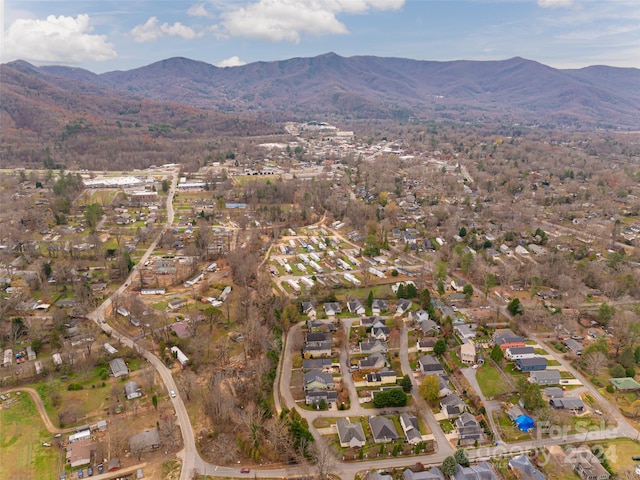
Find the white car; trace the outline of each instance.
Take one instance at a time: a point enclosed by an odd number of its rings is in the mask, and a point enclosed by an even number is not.
[[[175,391],[171,390],[170,393],[171,398],[175,398],[176,396],[176,395]]]

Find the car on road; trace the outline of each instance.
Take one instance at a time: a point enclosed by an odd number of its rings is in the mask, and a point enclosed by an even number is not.
[[[176,396],[176,394],[174,390],[171,390],[170,393],[171,398],[175,398]]]
[[[82,469],[78,470],[77,474],[78,478],[82,478],[84,477],[84,473]]]
[[[250,468],[246,467],[244,467],[240,469],[240,473],[250,473]]]

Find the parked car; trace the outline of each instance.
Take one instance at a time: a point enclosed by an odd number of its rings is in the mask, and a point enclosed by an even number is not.
[[[78,478],[82,478],[84,477],[84,473],[82,469],[81,469],[77,471]]]
[[[88,468],[88,475],[89,477],[93,476],[93,468],[94,467],[90,466]]]
[[[240,469],[240,473],[250,473],[250,468],[246,467],[244,467]]]
[[[640,461],[640,456],[633,456],[632,459],[634,461]]]
[[[101,474],[103,473],[104,467],[103,469],[103,464],[101,463],[99,464],[98,465],[98,473]]]

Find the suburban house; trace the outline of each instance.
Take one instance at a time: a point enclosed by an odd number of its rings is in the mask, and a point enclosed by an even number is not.
[[[468,341],[476,337],[476,325],[471,323],[460,323],[454,325],[454,331],[463,342]]]
[[[141,397],[142,393],[141,389],[137,382],[133,381],[130,381],[124,384],[124,392],[127,399],[129,400]]]
[[[388,362],[386,357],[379,353],[374,353],[363,359],[359,360],[358,366],[362,370],[367,370],[376,371],[381,369],[386,366]]]
[[[436,378],[438,378],[438,382],[439,390],[438,394],[439,398],[445,397],[453,393],[453,389],[450,387],[449,382],[446,376],[440,376],[440,375]]]
[[[600,462],[587,446],[581,446],[567,451],[567,455],[565,461],[573,464],[574,471],[579,475],[582,480],[607,480],[610,476],[606,469],[602,466]]]
[[[540,385],[556,385],[560,383],[561,376],[559,370],[543,370],[541,371],[532,371],[530,374],[530,382]]]
[[[426,471],[415,472],[407,468],[403,473],[403,480],[445,480],[444,476],[440,470],[436,467]]]
[[[332,362],[330,358],[312,358],[310,359],[303,359],[303,370],[320,370],[326,373],[330,372],[332,369]]]
[[[368,373],[366,376],[366,381],[367,385],[376,386],[386,384],[396,384],[397,380],[396,372],[386,367],[384,367],[379,370],[380,371]]]
[[[429,320],[430,317],[428,312],[424,310],[417,310],[419,311],[410,312],[409,317],[410,320],[414,321],[419,324],[421,322],[425,320]]]
[[[476,360],[476,349],[474,345],[470,342],[466,342],[461,345],[460,355],[460,359],[463,363],[468,364],[474,364]]]
[[[418,361],[421,371],[426,374],[445,375],[444,369],[440,363],[437,358],[431,355],[423,355]]]
[[[369,416],[369,423],[375,443],[384,443],[397,440],[398,438],[398,434],[395,428],[393,421],[386,417],[380,416]]]
[[[485,460],[484,462],[466,467],[459,466],[458,470],[454,476],[455,480],[497,480],[496,474],[489,464]]]
[[[304,376],[304,390],[323,389],[327,390],[333,388],[334,384],[333,380],[333,376],[329,373],[324,373],[319,370],[312,370],[305,373]]]
[[[159,434],[157,429],[150,429],[129,438],[130,452],[153,450],[159,448],[160,444],[160,439]]]
[[[360,342],[360,351],[362,354],[383,353],[388,352],[388,347],[385,341],[377,340],[365,342]]]
[[[455,291],[459,293],[462,293],[465,285],[469,282],[463,279],[455,279],[451,281],[451,288]]]
[[[514,361],[518,359],[531,358],[536,356],[534,347],[527,346],[525,347],[519,347],[507,348],[505,351],[505,357],[507,360]]]
[[[515,364],[515,368],[523,372],[528,372],[535,371],[546,370],[547,366],[547,359],[540,356],[535,356],[537,357],[520,359],[516,360]]]
[[[116,358],[109,361],[110,368],[113,376],[117,378],[128,375],[129,371],[127,366],[122,358]]]
[[[374,299],[371,306],[372,312],[374,315],[378,315],[388,310],[388,301],[386,300],[378,299]]]
[[[369,471],[365,476],[363,480],[393,480],[393,477],[390,475],[378,472],[379,471]]]
[[[388,328],[382,319],[373,325],[370,332],[371,337],[379,340],[386,341],[390,332],[389,327]]]
[[[92,452],[96,451],[97,445],[91,438],[86,438],[74,442],[67,445],[66,460],[73,468],[91,463]]]
[[[556,398],[560,398],[564,397],[564,391],[562,388],[558,387],[549,387],[544,389],[543,393],[547,398],[551,399]]]
[[[306,342],[302,352],[303,357],[310,358],[327,357],[331,355],[331,333],[315,332],[308,332],[306,336]]]
[[[336,424],[339,438],[340,446],[344,448],[360,448],[366,444],[366,438],[361,423],[351,423],[348,418],[340,418]]]
[[[315,318],[317,313],[315,306],[312,302],[302,302],[301,309],[302,313],[306,315],[311,318]]]
[[[305,391],[305,405],[318,405],[323,401],[329,406],[336,402],[337,402],[338,396],[336,391],[331,389],[313,389]]]
[[[636,391],[640,391],[640,384],[632,378],[627,377],[625,378],[611,378],[610,381],[614,388],[618,391],[623,391],[627,392]]]
[[[550,406],[557,409],[569,410],[575,412],[579,412],[583,411],[585,405],[582,400],[576,397],[559,397],[553,398],[549,401]]]
[[[418,321],[418,327],[423,335],[432,335],[437,334],[439,328],[436,322],[428,318]]]
[[[445,417],[450,419],[459,417],[465,410],[466,405],[460,398],[457,394],[449,394],[440,401],[441,412],[445,415]]]
[[[520,478],[524,480],[546,480],[544,475],[532,465],[527,455],[522,455],[509,459],[508,466],[512,471],[516,472],[516,477]]]
[[[406,437],[408,443],[415,445],[422,441],[422,436],[419,429],[419,423],[417,417],[406,412],[403,412],[400,416],[400,423]]]
[[[365,307],[361,301],[357,299],[346,302],[347,303],[347,307],[350,313],[362,316],[363,315],[365,315],[366,311]]]
[[[342,312],[341,305],[337,302],[327,302],[329,303],[324,303],[323,307],[326,314],[328,318],[334,317]]]
[[[412,306],[412,302],[410,300],[406,299],[400,299],[397,301],[396,308],[396,313],[400,315],[401,315],[409,311]]]
[[[455,430],[460,440],[476,440],[482,437],[483,431],[475,417],[467,412],[463,412],[455,421]]]
[[[494,333],[494,343],[500,347],[504,351],[509,348],[524,347],[526,346],[526,338],[514,334],[510,330],[504,329],[506,330],[500,330]]]
[[[583,349],[583,345],[579,342],[571,338],[569,338],[564,341],[565,346],[573,353],[576,355],[582,355]]]
[[[421,352],[432,352],[436,342],[438,339],[435,337],[424,337],[417,340],[417,350]]]

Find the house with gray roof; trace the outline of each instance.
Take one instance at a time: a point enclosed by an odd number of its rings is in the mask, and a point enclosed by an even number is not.
[[[417,340],[417,350],[421,352],[432,352],[435,345],[438,339],[435,337],[424,337]]]
[[[436,467],[434,467],[429,470],[425,471],[415,472],[407,468],[403,473],[403,480],[445,480],[444,476],[440,470]]]
[[[334,385],[333,378],[330,373],[324,373],[320,370],[311,370],[304,374],[304,390],[319,389],[332,389]]]
[[[525,454],[510,459],[508,463],[508,467],[515,472],[517,477],[523,480],[546,480],[544,475],[532,465],[527,455],[523,455]]]
[[[483,431],[475,417],[467,412],[463,412],[455,421],[455,430],[460,440],[475,440],[481,438]]]
[[[412,303],[410,300],[406,299],[400,299],[397,301],[396,308],[396,313],[401,315],[407,312],[412,307]]]
[[[146,430],[139,434],[133,436],[129,438],[130,451],[146,451],[155,449],[159,448],[161,443],[159,434],[157,429],[152,429]]]
[[[397,440],[398,438],[398,434],[395,428],[393,421],[386,417],[380,416],[371,416],[369,419],[369,423],[375,443],[385,443]]]
[[[422,436],[419,429],[419,423],[417,417],[406,412],[403,412],[400,416],[400,423],[406,437],[408,443],[415,445],[422,441]]]
[[[342,312],[341,308],[340,303],[336,302],[326,302],[328,303],[324,303],[323,307],[327,317],[334,317]]]
[[[337,391],[330,389],[310,389],[305,392],[305,405],[318,405],[323,401],[329,406],[337,402],[338,398]]]
[[[374,371],[379,370],[387,365],[388,362],[386,357],[379,353],[375,353],[370,355],[364,359],[359,360],[359,368],[362,370],[372,370]]]
[[[128,368],[126,364],[122,358],[117,358],[110,360],[109,364],[112,374],[116,378],[130,374]]]
[[[459,466],[458,470],[454,476],[455,480],[497,480],[497,477],[494,471],[489,464],[485,461],[476,465],[472,465],[468,467]]]
[[[312,358],[308,359],[303,359],[303,370],[320,370],[326,373],[332,371],[332,360],[329,358]]]
[[[539,371],[530,371],[530,382],[540,385],[556,385],[560,383],[561,377],[559,370],[543,370]]]
[[[441,410],[445,417],[450,419],[459,417],[465,410],[466,406],[459,396],[455,394],[451,394],[443,398],[440,402]]]
[[[364,315],[366,313],[366,309],[363,303],[358,299],[354,299],[347,302],[347,307],[350,313],[358,315]]]
[[[378,339],[370,341],[364,342],[360,342],[360,351],[362,354],[383,353],[388,352],[388,347],[386,342]]]
[[[141,397],[142,395],[142,391],[140,387],[136,381],[130,381],[124,384],[124,392],[127,399],[129,400]]]
[[[445,372],[443,367],[437,359],[437,358],[431,355],[425,355],[420,357],[418,361],[420,369],[423,373],[428,374],[444,375]]]
[[[574,397],[560,397],[558,398],[552,398],[549,402],[550,406],[556,409],[571,410],[569,411],[578,412],[583,411],[585,406],[583,402],[580,398]]]
[[[360,448],[366,444],[366,438],[361,423],[351,423],[348,418],[340,418],[336,424],[341,448]]]
[[[383,312],[386,312],[388,309],[388,301],[386,300],[378,299],[374,299],[371,306],[373,315],[378,315]]]

